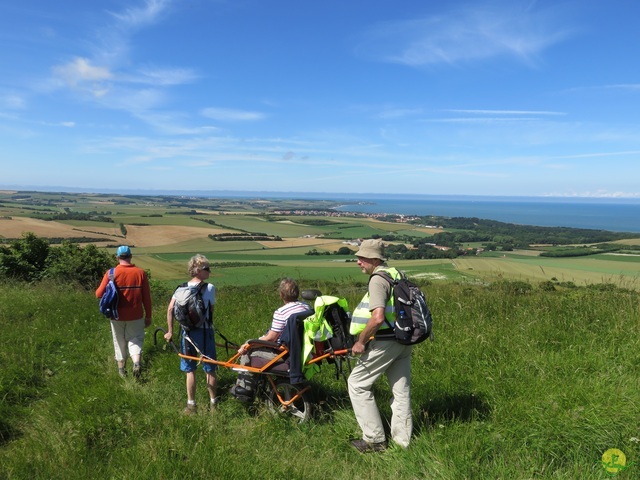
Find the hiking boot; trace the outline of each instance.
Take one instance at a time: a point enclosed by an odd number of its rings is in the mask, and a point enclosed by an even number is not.
[[[195,405],[187,404],[187,405],[183,411],[183,414],[189,416],[197,414],[197,405]]]
[[[137,364],[134,364],[133,371],[133,377],[137,379],[139,379],[141,375],[141,366],[138,362]]]
[[[127,374],[127,373],[124,367],[120,367],[119,369],[118,367],[118,373],[122,378],[126,378]]]
[[[220,402],[220,397],[218,396],[211,400],[210,401],[209,406],[210,412],[214,412],[219,404]]]
[[[246,389],[235,384],[230,390],[230,394],[237,400],[243,403],[249,403],[253,402],[254,396],[254,391]]]
[[[383,452],[387,449],[388,445],[386,441],[381,442],[373,443],[368,442],[363,439],[356,439],[351,441],[351,445],[355,448],[361,453]]]

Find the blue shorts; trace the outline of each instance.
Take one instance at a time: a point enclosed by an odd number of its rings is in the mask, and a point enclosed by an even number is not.
[[[185,334],[187,334],[191,340],[203,354],[212,359],[217,359],[214,332],[213,328],[196,328],[186,332],[182,331],[181,340],[181,353],[191,356],[198,357],[199,355],[197,351],[192,344],[185,339]],[[181,358],[180,366],[180,370],[184,372],[192,372],[196,370],[198,361]],[[202,362],[203,371],[207,373],[214,373],[217,369],[217,365],[206,362]]]

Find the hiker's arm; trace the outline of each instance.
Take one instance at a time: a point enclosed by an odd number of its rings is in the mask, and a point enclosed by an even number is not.
[[[173,307],[176,299],[172,297],[167,310],[167,333],[163,336],[167,342],[171,341],[173,334],[173,322],[174,324]]]
[[[260,337],[259,336],[259,340],[269,341],[273,342],[277,341],[281,333],[270,329],[266,334]]]
[[[274,332],[276,331],[270,329],[266,334],[258,338],[258,340],[260,340],[272,342],[276,342],[280,336],[280,332]],[[238,352],[243,355],[249,348],[248,342],[246,342],[239,348]]]
[[[108,271],[103,277],[101,282],[99,286],[96,290],[95,294],[97,298],[101,298],[104,295],[108,281]]]
[[[145,273],[143,278],[142,291],[142,299],[145,312],[145,327],[151,326],[152,321],[152,304],[151,297],[150,286],[148,278]]]
[[[360,334],[357,341],[353,344],[352,351],[353,354],[360,354],[365,351],[366,345],[372,336],[374,335],[385,320],[384,311],[385,313],[385,307],[378,307],[371,312],[372,314],[366,325],[364,330]]]

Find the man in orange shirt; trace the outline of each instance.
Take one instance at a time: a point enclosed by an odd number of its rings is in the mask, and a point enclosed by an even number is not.
[[[118,319],[110,319],[116,360],[120,376],[126,377],[126,359],[130,356],[133,362],[133,376],[139,378],[141,371],[140,364],[145,333],[145,328],[151,325],[152,317],[152,308],[149,281],[145,271],[131,263],[132,255],[129,246],[119,246],[116,255],[119,264],[114,270],[114,279],[118,292]],[[109,273],[107,270],[96,292],[96,297],[100,298],[104,294],[109,278]]]

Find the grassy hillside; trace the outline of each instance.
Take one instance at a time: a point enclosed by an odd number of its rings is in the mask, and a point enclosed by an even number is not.
[[[359,435],[343,380],[337,380],[329,364],[312,380],[317,410],[311,423],[295,424],[262,411],[250,413],[227,396],[214,414],[202,409],[196,417],[183,417],[180,412],[185,403],[184,378],[178,369],[178,357],[146,336],[145,372],[141,383],[117,377],[108,324],[98,313],[92,293],[69,291],[63,286],[2,285],[0,289],[0,326],[4,335],[0,358],[0,478],[15,479],[145,478],[294,479],[321,478],[350,479],[526,479],[530,478],[595,479],[608,478],[600,460],[605,451],[614,447],[624,451],[629,462],[639,462],[640,374],[640,306],[638,293],[604,285],[566,290],[543,291],[523,282],[498,282],[491,285],[433,284],[425,287],[436,321],[436,341],[415,346],[412,360],[415,431],[411,447],[363,457],[348,445],[348,439]],[[274,284],[262,286],[220,288],[216,322],[219,330],[237,342],[261,334],[269,325],[271,311],[278,306]],[[353,308],[365,285],[361,277],[357,283],[330,283],[326,280],[307,281],[302,288],[320,287],[325,293],[345,295]],[[154,326],[163,325],[168,292],[155,291]],[[390,391],[382,380],[375,390],[384,418],[389,418]],[[232,371],[219,372],[222,393],[236,380]],[[640,463],[619,474],[619,478],[638,478]],[[202,375],[198,375],[198,402],[204,406],[206,398]]]

